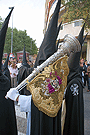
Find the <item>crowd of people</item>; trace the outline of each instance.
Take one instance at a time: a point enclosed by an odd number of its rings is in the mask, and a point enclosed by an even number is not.
[[[82,57],[80,60],[80,73],[82,77],[82,81],[84,85],[85,86],[83,87],[88,86],[88,88],[87,92],[89,92],[90,90],[90,62],[88,62],[88,61],[83,59]]]
[[[11,87],[13,88],[17,86],[18,84],[18,73],[19,69],[22,65],[22,59],[18,60],[20,61],[16,60],[16,58],[11,58],[8,62],[8,68],[10,72],[11,80]],[[80,73],[82,77],[82,80],[84,87],[87,86],[88,86],[88,88],[87,92],[89,92],[90,90],[90,62],[88,62],[88,61],[83,59],[82,57],[80,60]],[[31,62],[32,61],[27,59],[27,63],[31,66],[29,67],[33,67],[34,64]],[[4,64],[5,60],[2,60],[2,67]]]
[[[19,60],[19,61],[15,58],[11,58],[13,57],[9,58],[8,64],[8,68],[10,72],[11,82],[11,87],[14,88],[18,85],[18,75],[19,69],[22,65],[22,59]],[[27,59],[27,63],[31,66],[29,67],[33,67],[33,62],[32,64],[31,60]],[[6,60],[2,60],[2,70],[5,62],[5,61]]]
[[[32,81],[38,78],[38,84],[41,84],[37,86],[37,82],[30,83],[32,83],[33,91],[29,94],[27,95],[19,93],[24,88],[25,84],[23,82],[23,84],[19,89],[17,88],[11,88],[9,75],[2,72],[1,67],[0,68],[0,96],[1,94],[0,101],[0,117],[1,121],[0,128],[0,135],[16,135],[18,134],[15,111],[14,105],[14,101],[19,103],[20,107],[20,111],[26,112],[27,114],[27,135],[84,135],[84,110],[83,91],[83,87],[85,76],[85,72],[84,67],[85,65],[82,59],[80,60],[81,53],[82,49],[80,50],[77,49],[82,48],[82,45],[84,41],[83,37],[84,35],[84,29],[85,23],[84,23],[82,28],[77,38],[77,39],[71,35],[65,35],[64,40],[62,43],[63,48],[62,46],[59,53],[58,48],[56,45],[56,43],[60,28],[60,24],[58,27],[58,17],[60,10],[61,4],[61,0],[58,0],[53,14],[49,24],[43,40],[41,45],[33,68],[31,68],[25,59],[25,57],[23,57],[23,61],[18,64],[18,63],[15,58],[14,60],[10,58],[9,69],[14,67],[13,71],[17,70],[17,72],[18,73],[14,72],[14,77],[18,76],[19,79],[18,82],[19,83],[32,73],[32,71],[36,71],[38,72],[35,76]],[[53,61],[51,59],[47,59],[53,55],[56,59],[57,56],[57,63],[59,58],[58,52],[59,54],[61,51],[61,56],[65,54],[69,55],[68,61],[69,73],[67,77],[59,88],[58,92],[57,89],[49,82],[47,80],[51,80],[51,82],[56,79],[58,82],[58,78],[62,77],[63,77],[63,74],[65,65],[63,66],[61,62],[62,67],[61,70],[59,64],[54,65]],[[0,53],[1,56],[0,63],[2,66],[2,60],[5,38],[5,36],[8,24],[11,13],[14,7],[13,7],[8,15],[0,32],[0,48],[1,46]],[[44,107],[43,111],[35,104],[33,96],[34,94],[32,93],[35,93],[36,97],[40,99],[40,102],[36,98],[38,106],[42,99],[42,103],[44,103],[43,107]],[[57,112],[55,110],[59,111],[58,112],[55,117],[52,117],[46,114],[46,107],[47,105],[47,109],[50,110],[48,107],[50,106],[51,108],[52,114]],[[40,72],[38,66],[44,68],[47,73],[45,77],[44,77],[42,73],[42,80],[38,73]],[[88,66],[86,72],[88,76],[88,91],[90,87],[90,66]],[[57,69],[62,71],[62,75],[61,73],[60,76],[61,77],[57,76]],[[45,65],[45,69],[42,65],[44,61],[45,62],[48,61],[48,65],[49,66]],[[58,104],[61,104],[61,107],[57,110]],[[55,77],[51,78],[51,74],[52,74],[54,73]],[[62,89],[63,88],[66,90],[63,94]],[[49,90],[55,90],[51,93],[49,93]],[[58,100],[54,102],[53,98],[58,99]],[[50,96],[46,95],[47,90],[49,94],[49,95]],[[70,51],[69,48],[73,48],[73,46],[75,50],[71,49]],[[47,67],[50,67],[49,71],[48,72]],[[64,87],[64,83],[68,84]],[[48,85],[47,86],[47,81],[50,84]],[[11,71],[10,70],[10,75],[12,75]],[[50,102],[48,102],[48,99],[50,99]],[[44,82],[45,86],[42,85]],[[57,55],[56,57],[56,53],[57,51]],[[19,64],[19,68],[18,70],[18,66]],[[60,103],[63,102],[63,104]],[[24,51],[25,53],[25,48]],[[79,64],[80,61],[80,66]],[[39,95],[40,92],[40,97]],[[59,96],[56,95],[58,94]]]

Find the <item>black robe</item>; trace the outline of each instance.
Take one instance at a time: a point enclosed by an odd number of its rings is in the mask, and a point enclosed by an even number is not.
[[[63,135],[84,135],[84,109],[83,94],[83,86],[79,72],[78,74],[74,73],[70,75],[69,78],[68,84],[67,87],[65,99],[66,99],[66,115],[64,129]]]
[[[34,68],[29,68],[25,66],[21,66],[18,73],[18,84],[20,84],[25,78],[26,80],[26,78],[30,73],[31,75],[31,73],[33,69]],[[22,89],[19,93],[22,95],[30,95],[30,91],[29,90],[28,91],[26,87]]]
[[[36,108],[32,100],[31,103],[31,135],[61,135],[61,111],[60,109],[56,117],[50,117],[48,116],[42,112],[37,109],[39,108]],[[58,0],[54,11],[46,32],[44,36],[44,38],[39,49],[39,52],[36,59],[34,67],[35,68],[40,65],[45,61],[52,55],[57,51],[56,42],[59,31],[58,22],[58,17],[60,9],[61,4],[61,0]]]
[[[0,135],[17,135],[17,131],[16,118],[15,113],[14,102],[9,99],[5,99],[6,93],[9,91],[10,87],[10,81],[6,76],[1,73],[0,74]]]
[[[32,99],[31,104],[31,135],[61,135],[61,108],[59,111],[56,117],[52,118],[48,116],[42,112],[38,110],[38,109],[34,104]],[[19,81],[18,83],[21,83],[19,82],[25,79],[27,75],[31,74],[31,73],[33,70],[33,68],[28,68],[24,66],[22,66],[19,71],[18,77]],[[26,94],[23,92],[27,91],[24,89],[25,91],[21,91],[20,93],[22,94]],[[30,95],[29,93],[25,95]]]
[[[54,118],[48,116],[42,112],[37,109],[39,108],[35,107],[35,106],[32,100],[31,104],[32,108],[31,106],[31,135],[61,135],[61,108],[59,111],[56,117],[52,117]]]
[[[10,84],[11,84],[11,79],[10,72],[8,68],[5,69],[1,72],[10,80]],[[10,85],[10,86],[11,86],[12,85]]]

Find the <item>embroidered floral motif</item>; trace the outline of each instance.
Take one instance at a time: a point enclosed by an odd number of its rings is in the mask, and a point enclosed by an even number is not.
[[[48,84],[49,93],[51,93],[55,91],[58,91],[60,87],[60,84],[62,84],[62,81],[60,77],[58,76],[56,70],[54,74],[51,72],[50,74],[50,78],[48,78],[45,80],[49,83]]]
[[[73,96],[77,96],[79,93],[79,86],[76,84],[72,84],[70,88],[73,95]]]

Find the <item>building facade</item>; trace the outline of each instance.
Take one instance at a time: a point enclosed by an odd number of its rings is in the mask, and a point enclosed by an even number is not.
[[[61,29],[58,36],[57,41],[59,38],[61,43],[62,42],[64,38],[64,37],[66,34],[70,34],[76,37],[78,37],[80,31],[82,27],[82,24],[83,20],[81,19],[79,20],[74,20],[74,21],[70,23],[66,23],[62,24]],[[45,14],[44,29],[44,35],[46,31],[49,23],[53,14],[54,10],[56,6],[57,0],[46,0],[45,5]],[[90,59],[90,31],[89,29],[88,34],[86,38],[82,48],[82,52],[81,57],[88,61],[89,63]],[[65,12],[65,6],[64,8],[62,4],[61,7],[61,9],[60,10],[58,23],[59,25],[61,21],[61,17]],[[88,32],[84,31],[84,35],[86,35],[86,33]]]

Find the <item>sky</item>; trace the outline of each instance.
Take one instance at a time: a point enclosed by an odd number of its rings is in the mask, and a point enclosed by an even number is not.
[[[14,5],[14,9],[11,16],[9,21],[9,25],[7,26],[12,27],[12,19],[13,21],[13,28],[17,28],[19,30],[24,30],[22,31],[26,30],[27,31],[27,35],[34,40],[36,39],[36,46],[39,47],[40,47],[41,44],[43,40],[44,35],[43,34],[44,25],[45,9],[45,0],[0,0],[0,17],[1,15],[2,19],[5,19],[6,18],[10,11],[9,7],[13,7]]]

